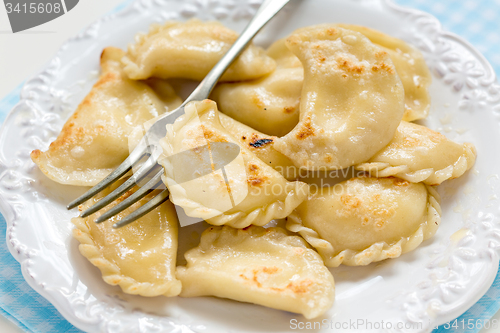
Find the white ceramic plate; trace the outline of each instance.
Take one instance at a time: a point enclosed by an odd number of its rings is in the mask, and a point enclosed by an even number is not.
[[[90,89],[97,76],[99,55],[103,48],[110,45],[125,48],[136,32],[147,30],[150,23],[170,19],[184,20],[194,16],[204,19],[217,19],[240,32],[259,5],[259,1],[205,0],[138,0],[123,11],[103,18],[66,43],[45,69],[26,83],[22,91],[21,100],[5,121],[0,137],[0,207],[7,221],[7,243],[12,254],[21,264],[23,274],[28,283],[51,302],[74,325],[86,331],[125,332],[191,331],[200,332],[283,332],[309,325],[326,331],[350,329],[354,322],[358,331],[392,331],[425,332],[460,315],[476,302],[488,289],[497,272],[500,237],[498,206],[500,180],[497,174],[500,165],[498,120],[500,92],[493,70],[486,60],[466,42],[451,34],[442,31],[439,22],[428,14],[398,7],[387,0],[295,0],[268,25],[255,41],[264,46],[302,26],[326,22],[343,22],[365,25],[399,37],[415,45],[423,52],[434,75],[431,113],[425,124],[454,140],[474,142],[479,152],[475,168],[459,179],[447,182],[438,188],[442,196],[443,220],[435,238],[425,242],[416,250],[399,258],[363,267],[341,267],[332,270],[337,285],[335,305],[325,316],[314,321],[306,321],[303,317],[254,305],[213,298],[144,298],[123,294],[118,287],[112,287],[102,282],[100,272],[79,254],[77,241],[72,239],[70,218],[77,212],[67,212],[63,207],[85,189],[55,184],[41,174],[29,158],[29,152],[35,148],[46,149],[59,132],[65,120]],[[189,240],[181,237],[181,243],[189,244]]]

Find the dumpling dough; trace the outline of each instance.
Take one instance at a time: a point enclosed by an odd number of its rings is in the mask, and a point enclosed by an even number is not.
[[[272,44],[266,53],[276,61],[277,69],[266,77],[254,81],[219,84],[212,95],[212,99],[216,101],[221,111],[242,122],[262,132],[270,135],[283,136],[292,130],[298,122],[300,97],[303,80],[303,70],[300,61],[285,45],[285,39],[281,39]],[[388,53],[401,80],[405,91],[405,109],[403,120],[408,121],[426,118],[430,108],[430,96],[428,90],[432,80],[430,72],[421,53],[415,48],[401,40],[372,29],[356,25],[336,24],[338,26],[361,33]]]
[[[201,218],[214,225],[228,225],[242,229],[252,224],[262,226],[274,219],[287,217],[308,195],[308,186],[301,182],[289,182],[279,173],[258,158],[250,151],[242,146],[239,154],[230,164],[218,169],[213,166],[219,162],[204,155],[199,148],[216,143],[231,143],[237,145],[238,143],[221,124],[215,102],[208,100],[189,103],[185,108],[185,114],[177,119],[174,124],[167,125],[167,136],[160,141],[164,156],[159,161],[165,168],[164,182],[169,189],[173,203],[183,208],[186,214],[191,217]],[[187,160],[175,161],[170,157],[186,151],[194,152]],[[210,173],[204,175],[200,170],[210,170]],[[186,173],[192,173],[195,177],[186,176]],[[196,170],[191,170],[190,165],[195,165]],[[212,157],[217,153],[211,150]],[[193,179],[188,181],[182,179]]]
[[[434,188],[421,183],[417,184],[396,178],[377,178],[361,177],[348,180],[331,187],[311,188],[312,196],[298,207],[295,212],[288,217],[287,229],[298,233],[321,254],[327,266],[336,267],[342,264],[353,266],[365,265],[389,258],[395,258],[414,249],[424,240],[434,235],[440,223],[441,210],[439,204],[439,196]]]
[[[289,134],[275,141],[275,148],[290,158],[296,166],[310,170],[325,169],[342,169],[366,161],[390,142],[402,118],[404,111],[404,89],[388,54],[373,44],[360,33],[333,26],[319,26],[301,29],[288,38],[287,45],[301,61],[304,67],[304,83],[302,91],[299,123]]]
[[[273,136],[268,136],[222,113],[219,113],[221,123],[226,130],[238,141],[239,145],[249,150],[265,163],[279,172],[288,180],[296,180],[299,176],[299,171],[290,159],[281,153],[274,149],[274,142],[277,138]]]
[[[214,296],[242,301],[302,314],[308,319],[315,318],[323,314],[332,306],[334,299],[334,279],[317,253],[308,248],[304,240],[296,236],[288,236],[282,228],[264,228],[252,226],[242,231],[225,226],[223,227],[211,227],[202,234],[200,245],[186,253],[187,267],[177,267],[177,277],[182,281],[183,287],[180,297]]]
[[[194,19],[184,23],[178,22],[166,22],[163,26],[156,24],[152,25],[148,34],[137,34],[136,39],[136,44],[131,44],[126,55],[123,59],[126,72],[131,79],[145,79],[150,77],[169,78],[183,78],[201,81],[229,49],[238,37],[236,33],[217,22],[203,22]],[[222,77],[221,81],[237,81],[255,79],[267,74],[274,70],[276,66],[274,60],[264,54],[264,50],[251,44],[229,68]]]
[[[299,59],[285,46],[285,39],[281,39],[272,44],[266,53],[277,62],[277,69],[267,76],[253,81],[219,84],[210,97],[217,102],[220,111],[249,126],[269,135],[283,136],[292,130],[297,124],[299,120],[299,112],[300,98],[303,81],[303,69]]]
[[[95,185],[123,162],[129,154],[129,147],[128,136],[136,127],[153,118],[180,105],[182,101],[175,94],[171,86],[166,82],[156,79],[145,82],[129,80],[123,72],[120,60],[125,53],[120,49],[109,47],[104,50],[101,56],[102,75],[89,93],[66,123],[56,140],[52,143],[47,151],[34,150],[31,154],[31,158],[45,175],[56,182],[69,185],[88,186]]]
[[[426,118],[429,112],[430,106],[430,97],[428,89],[432,81],[432,77],[421,52],[412,46],[401,40],[372,29],[363,26],[344,24],[339,24],[338,26],[353,30],[361,33],[388,53],[395,67],[404,87],[405,95],[405,112],[402,120],[411,121]]]
[[[177,246],[178,221],[174,206],[168,201],[134,222],[124,227],[114,229],[112,225],[154,197],[157,193],[155,191],[111,219],[98,225],[93,221],[102,214],[100,211],[86,218],[75,217],[71,220],[76,227],[73,231],[73,236],[80,242],[79,250],[90,262],[101,270],[104,281],[112,285],[119,285],[125,293],[146,296],[177,296],[181,290],[181,282],[176,278],[175,273]],[[81,212],[108,194],[124,181],[120,180],[78,208]],[[110,209],[118,202],[131,194],[130,192],[111,204]]]
[[[381,177],[396,176],[414,182],[423,182],[429,185],[437,185],[448,179],[458,178],[474,165],[476,157],[476,150],[473,144],[469,143],[459,144],[448,139],[443,135],[424,126],[402,121],[399,126],[393,139],[387,146],[372,157],[368,162],[357,165],[356,169],[369,172],[372,176]]]

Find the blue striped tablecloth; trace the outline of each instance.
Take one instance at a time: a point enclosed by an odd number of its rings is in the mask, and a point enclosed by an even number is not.
[[[439,19],[446,30],[453,32],[465,38],[483,53],[493,66],[498,74],[500,71],[500,0],[394,0],[400,5],[420,9],[431,13]],[[33,290],[24,280],[22,276],[19,263],[10,254],[3,239],[0,243],[0,313],[14,322],[26,332],[80,332],[62,317],[50,303]],[[500,308],[500,275],[497,273],[497,278],[490,289],[474,306],[461,316],[458,320],[479,319],[485,320],[492,317]],[[20,86],[0,102],[0,124],[4,120],[7,114],[19,100]],[[0,215],[0,235],[6,235],[5,219]],[[449,329],[442,326],[433,332],[464,332],[463,330]],[[473,329],[465,332],[476,332],[480,329]]]

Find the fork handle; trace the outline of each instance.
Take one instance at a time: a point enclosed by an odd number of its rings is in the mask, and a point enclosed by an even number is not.
[[[182,105],[183,106],[192,101],[200,101],[208,98],[213,89],[220,78],[237,57],[242,53],[253,38],[269,20],[273,18],[290,0],[265,0],[261,5],[256,13],[245,29],[236,41],[227,52],[200,83],[194,91],[189,96]]]
[[[165,124],[174,122],[178,117],[184,114],[184,106],[191,101],[200,101],[208,98],[217,82],[226,70],[232,63],[243,51],[253,38],[267,22],[275,16],[290,0],[265,0],[261,5],[256,13],[245,29],[236,41],[227,52],[200,83],[196,88],[183,103],[180,107],[173,111],[162,114],[147,132],[145,136],[146,140],[153,143],[157,142],[166,135],[166,129]],[[153,144],[154,147],[160,148],[156,154],[161,153],[161,146]],[[146,142],[146,147],[150,144]]]

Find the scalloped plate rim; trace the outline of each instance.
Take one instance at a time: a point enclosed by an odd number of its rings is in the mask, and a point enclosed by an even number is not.
[[[70,322],[75,326],[81,329],[85,329],[86,325],[82,324],[71,309],[67,308],[41,286],[37,284],[34,280],[28,273],[25,268],[29,259],[29,254],[25,257],[16,249],[14,243],[18,240],[9,238],[8,229],[12,227],[14,220],[12,211],[14,208],[8,204],[7,200],[0,200],[0,213],[4,216],[6,223],[6,242],[10,253],[21,265],[21,269],[23,276],[26,281],[34,290],[45,298]],[[489,81],[492,83],[496,82],[497,78],[496,74],[491,65],[479,51],[467,41],[458,35],[444,30],[439,20],[431,14],[417,9],[405,7],[394,3],[392,0],[378,0],[395,9],[409,13],[419,14],[432,19],[438,24],[439,32],[441,36],[453,39],[468,50],[479,59],[488,71],[490,75]],[[23,92],[28,88],[26,84],[39,75],[49,66],[51,62],[64,52],[66,47],[72,43],[73,37],[64,42],[52,59],[37,73],[24,82],[20,95],[20,100],[8,114],[5,118],[0,129],[0,144],[3,144],[3,135],[11,117],[16,115],[14,109],[21,104]],[[495,279],[495,274],[489,274],[488,283],[482,285],[481,289],[485,291],[481,294],[477,293],[477,299],[473,301],[463,302],[463,307],[455,309],[454,313],[463,314],[470,306],[465,303],[475,304],[490,287]],[[136,0],[127,5],[118,12],[113,12],[104,16],[82,29],[82,33],[89,30],[94,24],[111,19],[117,14],[128,10],[136,4],[143,0]],[[499,258],[495,251],[493,254],[492,269],[495,265],[493,263],[498,267]],[[449,314],[451,318],[446,320],[442,319],[440,325],[458,316]],[[124,6],[121,3],[117,8]]]

